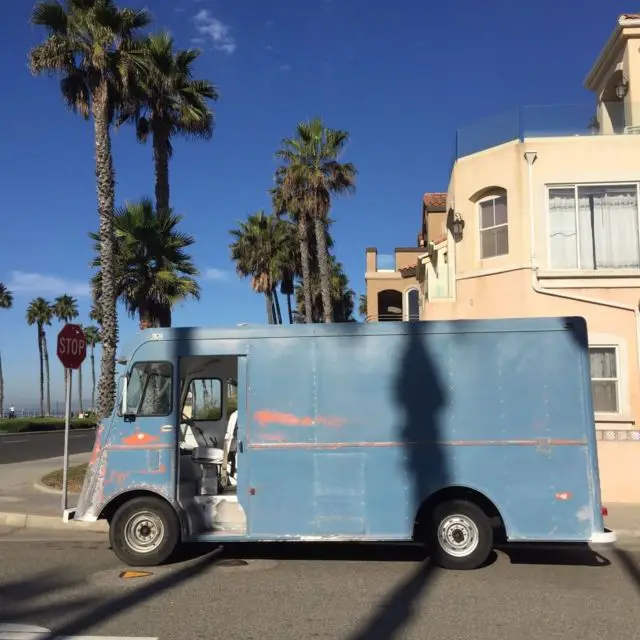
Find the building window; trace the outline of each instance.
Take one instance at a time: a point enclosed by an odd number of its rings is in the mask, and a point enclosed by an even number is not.
[[[508,254],[508,230],[507,199],[506,194],[489,198],[479,202],[480,212],[480,226],[481,258],[483,259],[495,257]]]
[[[619,413],[619,389],[617,347],[589,347],[592,392],[594,409],[595,413]]]
[[[622,185],[602,185],[555,187],[549,189],[550,267],[556,269],[581,269],[586,270],[609,269],[640,269],[640,240],[638,224],[638,184]]]
[[[410,288],[405,292],[404,311],[404,320],[412,321],[416,321],[420,319],[420,315],[419,292],[417,288]]]

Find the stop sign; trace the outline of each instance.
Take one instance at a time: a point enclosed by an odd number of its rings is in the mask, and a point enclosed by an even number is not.
[[[74,324],[66,324],[61,330],[57,337],[57,354],[59,359],[65,368],[72,369],[78,369],[86,357],[86,338],[81,326]]]

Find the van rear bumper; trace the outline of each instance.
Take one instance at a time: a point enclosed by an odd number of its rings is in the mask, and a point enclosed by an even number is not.
[[[593,544],[612,544],[616,542],[617,538],[616,533],[613,531],[605,528],[603,532],[593,532],[589,542]]]

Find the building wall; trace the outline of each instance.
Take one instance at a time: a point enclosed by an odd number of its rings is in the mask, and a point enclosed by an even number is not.
[[[640,483],[629,482],[640,465],[640,378],[637,311],[640,298],[640,269],[560,270],[550,268],[548,186],[553,185],[640,183],[640,135],[600,135],[533,139],[501,145],[459,160],[452,173],[447,204],[465,220],[463,238],[457,243],[448,235],[449,250],[455,265],[455,300],[425,300],[423,314],[424,319],[488,318],[575,315],[587,318],[590,346],[615,346],[618,354],[618,381],[619,413],[595,415],[598,438],[603,499],[612,502],[640,502]],[[507,195],[508,227],[508,254],[484,259],[480,252],[480,202],[494,194]],[[583,298],[627,306],[623,309],[551,295]],[[524,152],[535,152],[535,161],[530,170]],[[532,278],[532,263],[536,268],[536,277]],[[545,293],[536,292],[532,283]],[[534,255],[532,259],[532,221]]]
[[[391,271],[379,270],[377,263],[377,251],[374,247],[366,250],[366,265],[367,269],[365,275],[367,306],[367,318],[370,322],[385,319],[384,311],[379,308],[379,294],[386,291],[395,291],[400,293],[402,307],[405,312],[408,307],[407,295],[409,291],[414,289],[419,291],[418,283],[415,275],[405,275],[400,270],[415,267],[417,260],[417,256],[425,251],[421,248],[395,249],[395,270]],[[420,299],[419,312],[422,307],[422,299]]]

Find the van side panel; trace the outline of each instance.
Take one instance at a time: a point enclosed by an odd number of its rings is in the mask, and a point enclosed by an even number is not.
[[[464,485],[485,494],[501,512],[510,539],[586,541],[598,524],[592,439],[593,422],[584,335],[587,331],[581,319],[546,321],[538,327],[533,319],[521,330],[491,330],[491,323],[468,323],[468,330],[447,330],[447,323],[409,323],[401,330],[351,331],[349,335],[262,338],[251,342],[248,441],[250,465],[250,537],[326,537],[376,539],[406,539],[412,536],[415,516],[422,502],[441,488]]]

